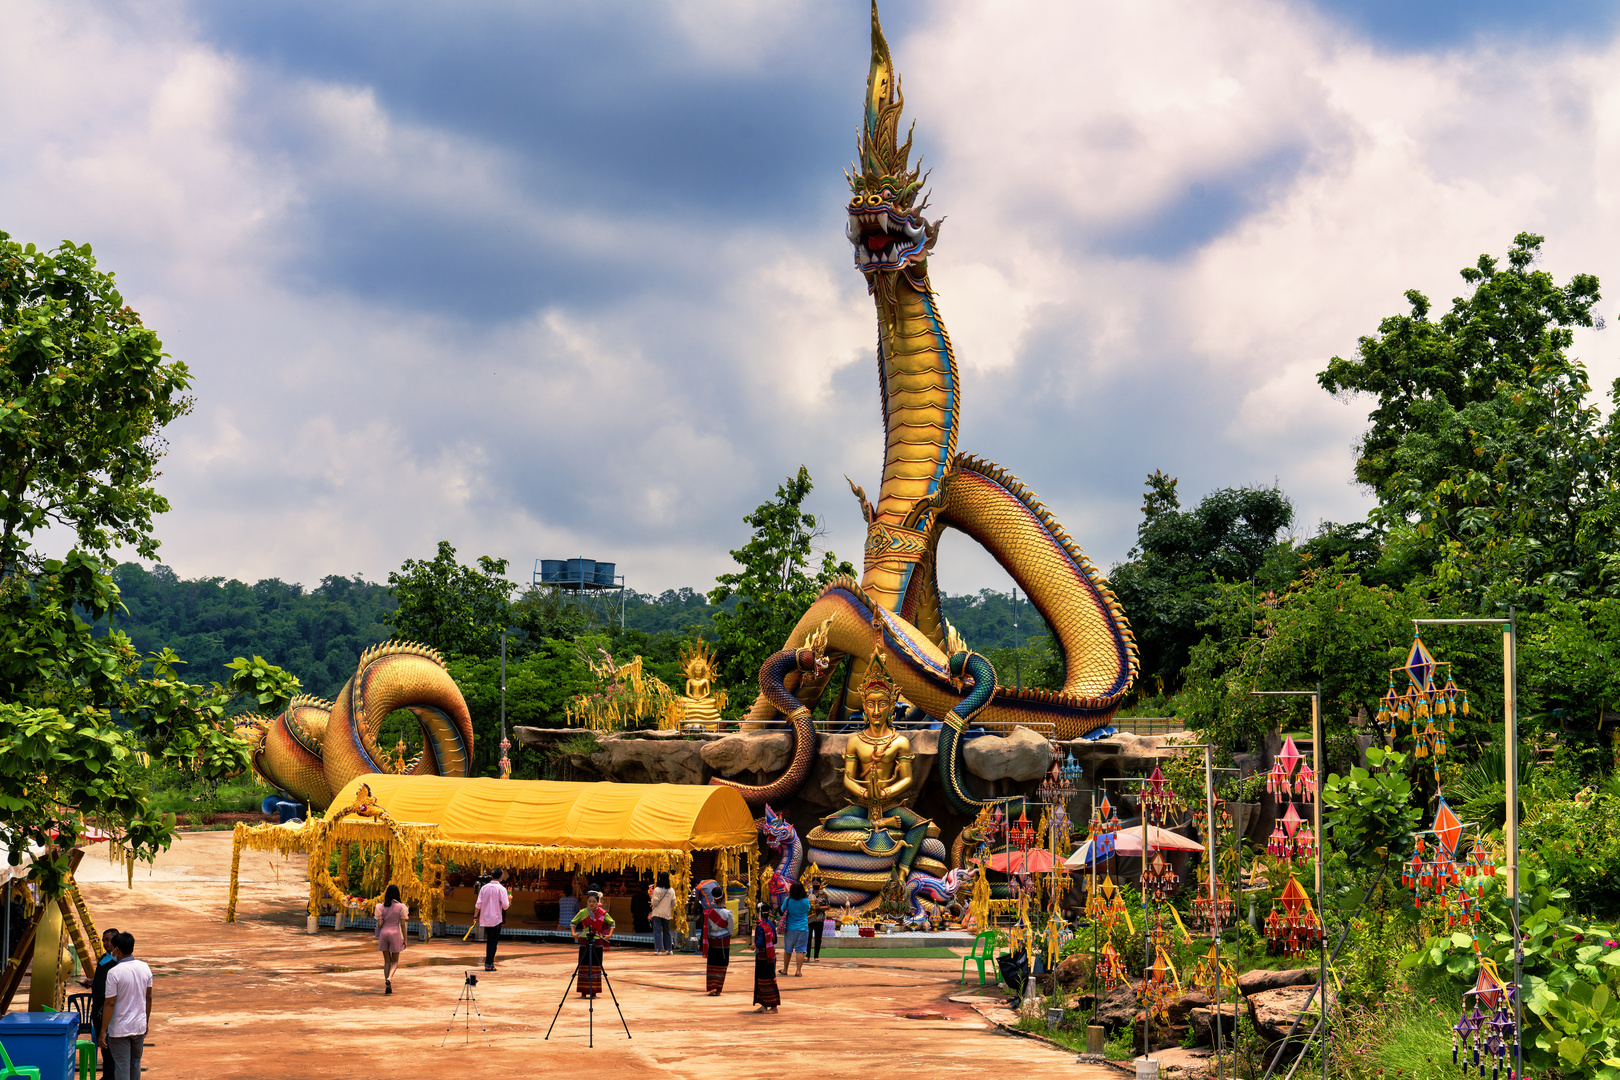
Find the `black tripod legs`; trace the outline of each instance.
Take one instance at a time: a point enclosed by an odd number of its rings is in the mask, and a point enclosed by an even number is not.
[[[566,1003],[578,974],[577,967],[570,980],[551,1023],[544,1038],[548,1040],[563,1007]],[[603,983],[609,991],[628,1039],[632,1037],[605,970],[598,969]],[[588,1047],[594,1048],[594,1005],[595,995],[588,997]]]
[[[566,1002],[577,974],[577,967],[574,975],[571,975],[568,985],[560,1001],[553,1019],[544,1039],[549,1041],[549,1037],[563,1006]]]
[[[604,969],[602,973],[604,984],[608,989],[624,1028],[628,1039],[633,1037],[629,1031],[616,997],[609,980]]]

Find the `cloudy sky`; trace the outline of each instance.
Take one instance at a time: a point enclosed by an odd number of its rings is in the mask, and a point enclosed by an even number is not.
[[[197,409],[170,429],[162,554],[179,573],[304,581],[355,571],[374,579],[449,538],[464,556],[506,555],[522,578],[539,556],[616,560],[634,588],[707,587],[747,536],[740,518],[804,462],[831,547],[859,564],[862,524],[843,474],[874,490],[882,462],[871,307],[843,236],[844,167],[852,156],[869,52],[863,0],[596,0],[592,3],[293,0],[257,4],[0,0],[0,229],[33,243],[90,242],[129,300],[195,374]],[[1612,4],[1570,2],[1082,3],[892,0],[883,14],[944,229],[930,268],[963,371],[961,446],[1022,476],[1103,566],[1123,558],[1134,537],[1144,476],[1157,468],[1179,477],[1185,502],[1221,486],[1281,484],[1306,530],[1366,512],[1348,473],[1367,405],[1330,399],[1313,375],[1419,287],[1442,303],[1462,290],[1456,270],[1526,229],[1547,234],[1544,268],[1620,280],[1620,27]],[[1008,583],[965,537],[945,540],[941,584],[953,593]],[[1592,331],[1577,341],[1597,383],[1620,377],[1620,337]]]

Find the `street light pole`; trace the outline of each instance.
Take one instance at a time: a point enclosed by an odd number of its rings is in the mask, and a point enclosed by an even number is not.
[[[1522,1040],[1523,1036],[1522,991],[1523,952],[1520,921],[1518,759],[1518,702],[1516,672],[1517,641],[1515,608],[1509,607],[1508,618],[1456,618],[1412,619],[1414,627],[1427,625],[1452,626],[1498,626],[1502,631],[1503,653],[1506,816],[1505,823],[1506,856],[1512,909],[1513,935],[1513,973],[1515,1016],[1515,1075],[1522,1075]]]

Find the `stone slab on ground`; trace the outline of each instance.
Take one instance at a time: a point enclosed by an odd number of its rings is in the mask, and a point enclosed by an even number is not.
[[[1295,1037],[1301,1037],[1309,1032],[1324,1008],[1322,994],[1312,995],[1313,986],[1295,986],[1253,994],[1247,998],[1249,1015],[1257,1031],[1270,1043],[1284,1038],[1303,1009],[1305,1017]],[[1329,1010],[1336,996],[1330,987],[1328,994],[1328,1006]],[[1306,1008],[1308,998],[1311,1004]]]
[[[1200,1077],[1212,1074],[1214,1058],[1212,1049],[1190,1049],[1177,1047],[1154,1051],[1151,1058],[1159,1062],[1159,1076],[1164,1077]]]
[[[1252,969],[1238,975],[1238,988],[1241,993],[1247,995],[1289,987],[1313,985],[1318,980],[1319,968],[1282,970]]]
[[[156,976],[151,1029],[144,1062],[150,1077],[168,1080],[235,1078],[306,1080],[369,1076],[581,1074],[597,1078],[657,1076],[681,1080],[779,1080],[783,1076],[859,1076],[864,1080],[914,1080],[922,1068],[932,1079],[973,1080],[1008,1074],[1031,1080],[1098,1080],[1119,1074],[1075,1063],[1075,1055],[1032,1038],[1008,1038],[971,1007],[957,1003],[960,959],[832,958],[805,964],[803,977],[778,978],[783,1001],[779,1014],[754,1014],[750,1005],[753,963],[739,951],[721,997],[704,995],[704,961],[686,954],[660,958],[638,947],[609,950],[606,969],[634,1038],[627,1041],[608,997],[598,999],[595,1049],[587,1049],[587,1003],[569,996],[549,1042],[543,1039],[578,955],[568,944],[502,943],[497,973],[481,971],[482,945],[442,938],[407,948],[390,997],[383,997],[375,940],[364,930],[305,935],[303,908],[308,889],[303,860],[254,851],[242,854],[239,922],[221,922],[228,892],[231,833],[186,833],[151,871],[139,867],[130,890],[121,870],[93,852],[80,868],[81,887],[98,925],[129,930]],[[475,1021],[466,1035],[459,1020],[445,1047],[446,1030],[468,970],[478,972],[477,997],[488,1045]],[[941,1020],[907,1020],[912,1012],[938,1013]]]
[[[1206,1006],[1192,1008],[1188,1021],[1196,1039],[1202,1045],[1213,1047],[1216,1042],[1215,1023],[1216,1009]],[[1232,1042],[1236,1028],[1237,1006],[1232,1004],[1221,1004],[1219,1007],[1221,1040],[1224,1045]]]

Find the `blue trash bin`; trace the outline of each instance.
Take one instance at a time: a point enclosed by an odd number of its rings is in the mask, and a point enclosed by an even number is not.
[[[38,1067],[41,1080],[72,1080],[76,1075],[76,1046],[79,1034],[79,1017],[77,1013],[13,1012],[0,1016],[0,1039],[14,1065]]]

